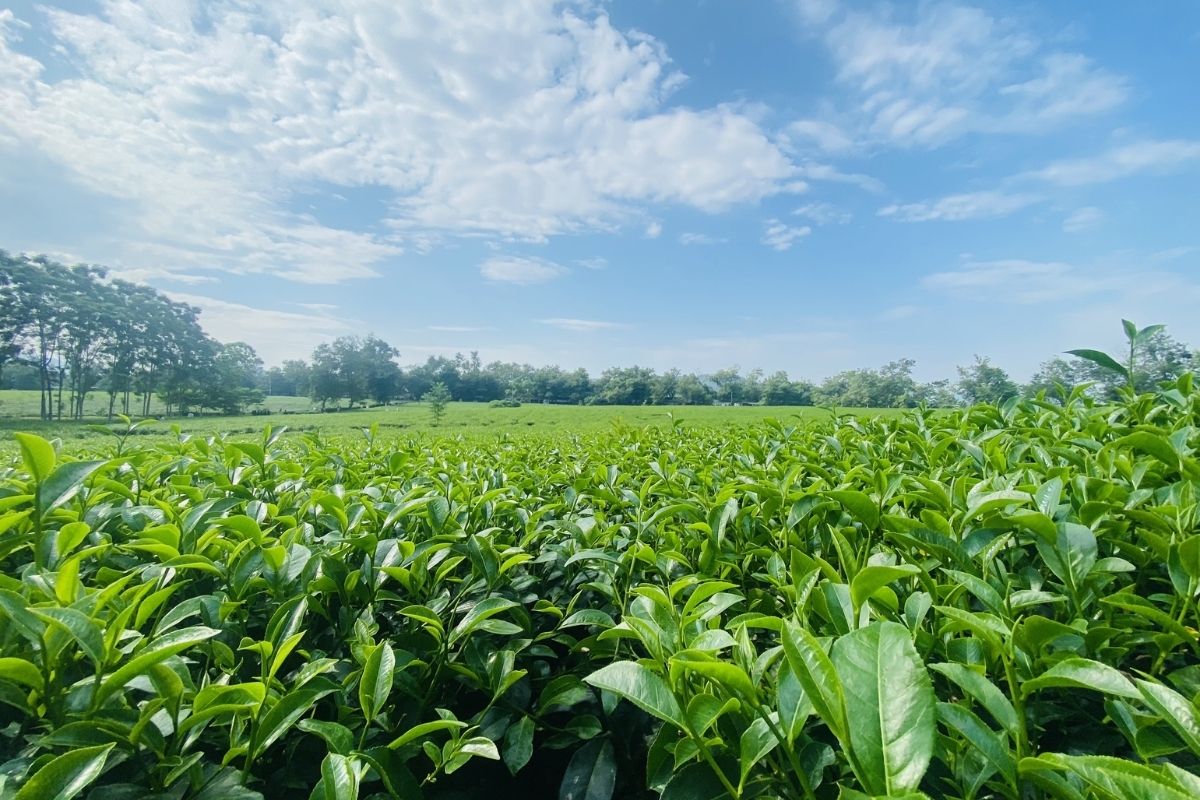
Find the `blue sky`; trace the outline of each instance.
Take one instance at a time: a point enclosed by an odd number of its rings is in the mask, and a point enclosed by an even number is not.
[[[988,2],[842,3],[831,0],[664,2],[214,2],[0,4],[0,247],[101,263],[203,308],[202,322],[217,339],[250,341],[268,363],[306,355],[320,340],[372,331],[400,348],[403,362],[476,349],[483,358],[589,367],[636,364],[709,371],[736,364],[809,377],[911,356],[921,378],[943,377],[981,353],[1023,378],[1048,356],[1069,347],[1117,345],[1120,318],[1166,323],[1177,337],[1200,345],[1200,88],[1200,5],[1194,3]]]

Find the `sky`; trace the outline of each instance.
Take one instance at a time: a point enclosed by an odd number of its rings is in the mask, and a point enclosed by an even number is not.
[[[920,379],[945,378],[980,354],[1025,379],[1047,358],[1070,347],[1119,347],[1122,316],[1200,345],[1200,3],[1032,2],[729,0],[268,2],[87,0],[58,4],[0,1],[0,248],[98,264],[201,308],[201,323],[217,340],[250,342],[268,364],[305,356],[322,340],[373,333],[399,348],[403,364],[476,349],[483,359],[589,368],[637,365],[707,372],[734,365],[810,378],[912,357]]]

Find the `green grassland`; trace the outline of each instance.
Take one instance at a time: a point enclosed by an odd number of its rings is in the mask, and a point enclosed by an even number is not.
[[[307,398],[269,396],[262,406],[276,413],[264,415],[171,417],[139,429],[137,436],[173,436],[174,426],[182,433],[205,436],[218,435],[245,436],[258,434],[265,426],[286,427],[291,433],[316,432],[331,436],[354,435],[376,424],[380,435],[436,433],[440,435],[524,433],[547,434],[565,432],[583,433],[620,427],[668,426],[679,420],[686,425],[709,426],[743,426],[771,418],[789,424],[830,418],[829,411],[812,407],[756,406],[581,406],[527,404],[514,408],[492,407],[485,403],[452,402],[436,429],[427,404],[412,403],[375,408],[312,413],[312,402]],[[100,397],[86,405],[98,415],[83,422],[37,420],[37,392],[10,390],[0,392],[0,431],[28,431],[71,442],[106,439],[106,435],[94,427],[105,422]],[[859,415],[897,415],[901,411],[859,409],[849,412]]]

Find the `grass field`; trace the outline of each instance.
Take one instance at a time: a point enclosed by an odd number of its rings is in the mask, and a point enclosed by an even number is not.
[[[174,417],[140,429],[139,436],[172,435],[173,425],[183,433],[202,435],[247,435],[259,433],[265,426],[287,426],[290,432],[318,431],[331,435],[354,434],[377,423],[380,434],[437,432],[448,435],[462,434],[588,432],[624,426],[642,427],[671,425],[673,419],[700,426],[746,425],[772,417],[786,423],[827,418],[830,412],[814,407],[748,406],[575,406],[527,404],[517,408],[494,408],[485,403],[451,402],[439,427],[434,428],[429,408],[420,402],[382,408],[324,413],[294,413],[312,408],[307,398],[269,397],[264,406],[282,412],[269,415]],[[28,431],[70,442],[106,438],[92,426],[103,421],[101,416],[84,422],[46,422],[36,419],[37,393],[11,390],[0,392],[0,432]],[[857,414],[897,414],[901,411],[858,409]],[[5,433],[0,448],[11,452],[11,434]]]

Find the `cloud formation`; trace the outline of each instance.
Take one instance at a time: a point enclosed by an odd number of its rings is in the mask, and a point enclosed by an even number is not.
[[[665,101],[685,79],[658,40],[640,32],[616,30],[605,13],[590,5],[558,2],[407,4],[370,0],[334,10],[319,0],[261,5],[176,3],[143,5],[103,0],[96,15],[44,8],[40,20],[60,53],[61,63],[34,59],[15,49],[21,25],[10,11],[0,18],[0,148],[31,148],[63,168],[81,187],[131,204],[126,238],[145,243],[124,255],[132,267],[154,263],[269,274],[317,284],[371,276],[405,249],[424,250],[441,238],[469,234],[539,241],[556,234],[612,229],[631,221],[643,226],[646,205],[679,205],[713,213],[796,188],[797,168],[768,131],[736,106],[668,107]],[[311,187],[383,189],[388,199],[379,218],[353,231],[322,221],[320,212],[298,211],[293,199]]]
[[[1029,194],[1006,193],[997,191],[980,191],[969,193],[950,195],[936,200],[905,204],[894,204],[882,208],[877,212],[879,216],[892,218],[902,222],[955,221],[995,218],[1006,216],[1039,201],[1037,196]]]
[[[799,3],[799,18],[811,36],[824,44],[841,84],[853,94],[853,102],[833,106],[842,112],[831,119],[804,119],[792,125],[791,134],[828,152],[844,151],[864,142],[905,147],[934,147],[969,133],[1041,133],[1071,119],[1103,113],[1122,105],[1128,95],[1127,79],[1102,68],[1082,54],[1059,50],[1014,19],[967,4],[943,1],[914,4]]]
[[[537,258],[506,256],[497,256],[486,260],[480,266],[481,275],[489,281],[522,285],[544,283],[565,275],[568,271],[565,267],[553,262]]]

